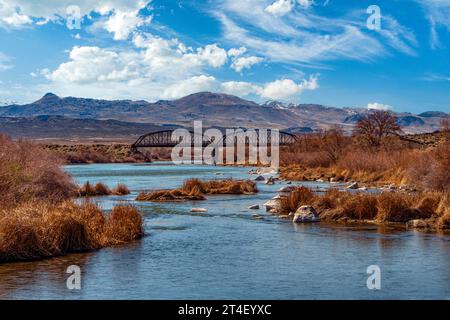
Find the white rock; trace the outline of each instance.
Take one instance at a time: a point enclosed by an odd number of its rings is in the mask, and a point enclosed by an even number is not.
[[[271,211],[269,212],[275,213],[279,211],[281,207],[281,204],[279,199],[272,199],[270,200],[263,204],[265,205],[266,211]]]
[[[415,219],[407,222],[407,227],[410,228],[427,228],[428,226],[427,222],[423,220],[419,219]]]
[[[294,215],[293,222],[296,223],[304,223],[319,222],[320,218],[316,211],[313,207],[308,205],[305,205],[298,208]]]
[[[284,186],[277,190],[277,192],[290,192],[294,190],[296,188],[293,186]]]
[[[207,209],[203,208],[193,208],[189,211],[191,212],[195,212],[199,213],[200,212],[207,212]]]

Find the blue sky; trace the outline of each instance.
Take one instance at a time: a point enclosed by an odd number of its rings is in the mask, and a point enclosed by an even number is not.
[[[174,99],[199,91],[224,92],[260,102],[271,100],[298,103],[317,103],[334,106],[385,109],[417,113],[427,110],[439,110],[450,112],[450,0],[391,0],[387,1],[305,0],[226,0],[135,1],[115,0],[96,1],[87,0],[0,0],[0,102],[32,102],[48,91],[60,95],[112,99],[126,99],[155,101],[161,99]],[[379,20],[377,14],[370,5],[376,5],[380,11]]]

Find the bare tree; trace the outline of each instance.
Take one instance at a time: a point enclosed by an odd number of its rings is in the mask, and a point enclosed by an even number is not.
[[[397,122],[397,118],[389,112],[385,111],[378,110],[373,112],[372,112],[365,116],[357,122],[353,132],[355,135],[360,137],[367,143],[372,146],[379,146],[384,138],[395,135],[399,134],[401,132],[401,128]]]

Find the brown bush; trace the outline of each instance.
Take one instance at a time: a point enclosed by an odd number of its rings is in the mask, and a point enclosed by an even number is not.
[[[80,197],[84,197],[103,196],[110,195],[113,193],[105,184],[101,183],[102,182],[97,183],[93,186],[87,181],[83,186],[79,188],[78,192],[78,196]]]
[[[51,155],[37,145],[27,141],[19,141],[15,142],[6,136],[0,134],[0,207],[13,207],[23,202],[30,201],[37,198],[48,201],[56,202],[69,198],[74,195],[76,191],[76,187],[72,182],[70,176],[61,169],[61,164],[57,158]]]
[[[69,201],[57,205],[49,203],[37,202],[26,203],[13,209],[0,211],[0,262],[37,259],[75,252],[98,249],[105,246],[114,245],[137,239],[143,236],[142,219],[138,211],[133,207],[120,205],[115,207],[109,216],[104,214],[96,205],[89,202],[79,205]]]
[[[282,213],[286,213],[295,212],[300,206],[305,205],[311,205],[313,200],[315,197],[314,193],[308,188],[302,186],[297,188],[296,188],[289,193],[287,197],[283,197],[280,201],[280,209]]]
[[[128,188],[125,184],[118,184],[112,191],[113,194],[116,195],[126,195],[130,194],[130,190]]]
[[[140,238],[143,236],[144,232],[142,224],[142,218],[137,209],[130,205],[116,205],[113,209],[108,218],[105,229],[105,236],[109,245],[113,245],[120,244],[132,241]]]
[[[256,182],[248,180],[232,180],[234,179],[218,180],[202,181],[198,179],[187,179],[181,188],[172,190],[158,190],[150,192],[141,192],[136,199],[138,201],[173,201],[196,200],[205,200],[204,194],[253,194],[257,192]]]

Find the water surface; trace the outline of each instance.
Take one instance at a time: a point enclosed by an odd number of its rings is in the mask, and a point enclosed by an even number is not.
[[[260,191],[257,195],[227,196],[210,196],[207,200],[181,203],[137,203],[144,216],[146,236],[142,240],[126,245],[84,254],[75,254],[41,261],[0,265],[0,297],[5,299],[255,299],[450,299],[450,240],[448,236],[370,226],[347,226],[323,224],[299,225],[267,215],[264,210],[247,210],[248,205],[262,204],[275,195],[282,184],[271,186],[258,184]],[[248,178],[248,168],[195,166],[177,166],[162,164],[105,164],[70,166],[66,167],[78,183],[102,181],[112,187],[119,183],[125,183],[133,193],[127,196],[102,197],[95,200],[106,209],[121,201],[133,202],[138,191],[180,186],[185,178],[220,179],[227,177]],[[82,290],[67,290],[65,269],[70,265],[79,265],[82,271]],[[378,265],[381,269],[382,290],[369,290],[366,285],[368,265]],[[203,207],[209,210],[205,213],[189,213],[191,207]],[[327,184],[305,183],[312,187],[328,188]],[[264,219],[254,219],[253,214],[260,214]]]

